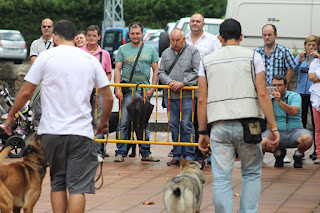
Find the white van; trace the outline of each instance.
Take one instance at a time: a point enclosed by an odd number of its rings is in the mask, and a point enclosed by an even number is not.
[[[219,33],[219,29],[220,25],[224,20],[225,19],[206,18],[205,19],[205,24],[204,29],[205,31],[214,35],[220,34]],[[169,33],[171,32],[163,32],[160,34],[159,43],[159,56],[161,56],[162,52],[170,46],[169,37]],[[177,21],[174,28],[181,28],[186,36],[190,31],[190,26],[189,28],[190,21],[190,17],[184,17],[186,18],[181,18],[181,19]]]
[[[320,17],[320,0],[281,0],[283,1],[275,0],[228,0],[226,14],[225,18],[233,18],[237,20],[241,23],[244,39],[241,45],[253,49],[262,45],[263,45],[262,34],[262,28],[266,23],[274,24],[277,28],[278,36],[276,42],[288,48],[292,51],[297,50],[302,51],[304,47],[304,39],[310,35],[320,35],[320,27],[319,23]]]

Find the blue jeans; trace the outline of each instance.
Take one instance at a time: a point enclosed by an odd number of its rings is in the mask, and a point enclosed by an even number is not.
[[[99,123],[102,111],[102,104],[103,100],[101,95],[98,92],[97,99],[97,120],[95,123],[95,94],[92,98],[91,101],[92,111],[92,115],[93,119],[92,123],[95,129],[98,123]],[[101,142],[96,142],[96,146],[98,154],[102,156],[103,154],[101,148]],[[98,135],[97,134],[97,139],[104,139],[104,135],[102,134]]]
[[[261,170],[263,159],[261,144],[248,144],[243,141],[243,129],[241,123],[238,121],[217,121],[212,126],[210,138],[210,144],[212,152],[211,158],[212,162],[213,184],[213,189],[215,209],[216,212],[233,213],[233,195],[231,187],[232,171],[233,170],[235,157],[237,152],[241,160],[242,186],[240,198],[240,213],[254,213],[258,212],[258,205],[260,197],[260,185]]]
[[[126,107],[132,102],[132,94],[133,93],[129,92],[124,97],[121,104],[121,119],[116,131],[116,139],[119,140],[119,128],[120,130],[120,134],[121,140],[128,140],[128,133],[131,131],[130,126],[131,122],[129,113],[128,112]],[[126,156],[127,148],[127,144],[125,143],[117,143],[117,149],[119,149],[114,152],[116,156],[120,155],[124,157]],[[144,157],[151,155],[150,146],[150,144],[141,144],[140,151],[141,155]],[[149,122],[148,124],[145,131],[145,141],[149,141],[150,129],[150,127]],[[141,98],[141,94],[137,93],[134,94],[134,100],[139,99]]]
[[[173,142],[178,142],[179,132],[179,125],[180,127],[180,142],[191,142],[191,133],[193,136],[192,144],[195,140],[194,130],[193,128],[192,117],[192,99],[182,99],[182,111],[181,124],[180,121],[180,99],[170,99],[170,118],[169,125],[171,129],[172,139]],[[180,161],[181,154],[185,159],[194,160],[195,146],[178,146],[174,145],[173,148],[173,158]],[[168,100],[166,97],[164,100],[168,110]],[[196,103],[196,98],[193,102]]]

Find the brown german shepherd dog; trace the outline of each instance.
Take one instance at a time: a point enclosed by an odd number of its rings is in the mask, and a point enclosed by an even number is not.
[[[11,148],[10,146],[6,147],[0,154],[0,208],[2,213],[16,212],[20,212],[21,208],[23,209],[25,213],[31,213],[36,203],[40,196],[42,184],[43,179],[46,173],[47,163],[45,155],[42,144],[40,140],[36,135],[32,135],[29,140],[29,143],[23,155],[23,160],[20,162],[12,163],[8,165],[1,165],[6,158]]]

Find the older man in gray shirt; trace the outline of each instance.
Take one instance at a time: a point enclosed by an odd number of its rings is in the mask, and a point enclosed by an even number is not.
[[[180,102],[180,92],[183,86],[198,86],[198,70],[200,62],[200,54],[197,48],[190,45],[186,44],[184,35],[182,30],[175,28],[170,35],[170,39],[171,47],[167,48],[162,54],[162,57],[158,74],[159,80],[164,84],[170,86],[170,119],[169,124],[171,128],[172,138],[173,142],[194,142],[194,133],[192,121],[193,103],[195,104],[196,102],[197,93],[195,91],[194,102],[192,99],[192,90],[182,90],[182,99]],[[173,159],[167,163],[168,166],[180,164],[180,156],[183,156],[187,160],[193,160],[193,158],[195,147],[191,146],[174,146],[173,151]],[[164,89],[164,101],[168,109],[168,91]],[[179,57],[173,67],[171,67],[177,56]],[[182,109],[180,114],[180,108]]]

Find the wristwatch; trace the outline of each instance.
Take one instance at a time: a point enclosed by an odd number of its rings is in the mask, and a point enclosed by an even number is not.
[[[207,135],[208,134],[208,130],[206,129],[204,130],[200,130],[202,131],[198,130],[198,134],[203,135]]]

